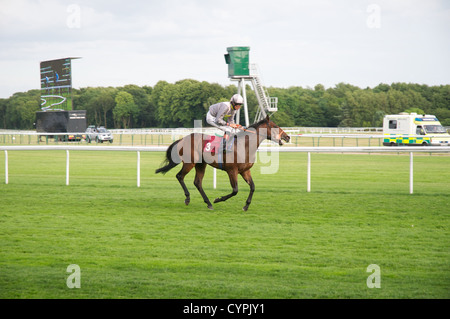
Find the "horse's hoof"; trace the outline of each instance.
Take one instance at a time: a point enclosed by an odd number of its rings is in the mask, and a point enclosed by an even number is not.
[[[190,201],[190,199],[186,199],[185,201],[185,205],[189,205]]]
[[[213,206],[212,205],[208,205],[208,209],[213,210],[214,210]]]
[[[220,202],[220,198],[216,198],[214,201],[214,203]]]
[[[248,206],[244,206],[243,209],[244,213],[245,212],[248,210]]]

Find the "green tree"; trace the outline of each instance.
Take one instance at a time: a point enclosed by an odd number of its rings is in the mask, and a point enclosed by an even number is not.
[[[79,110],[86,110],[86,117],[87,115],[88,124],[94,124],[99,125],[101,116],[101,111],[98,105],[95,100],[99,94],[101,88],[86,87],[88,88],[82,88],[78,90],[73,90],[73,103],[74,109]]]
[[[153,103],[152,102],[151,96],[153,91],[153,88],[148,86],[143,86],[143,89],[145,93],[146,104],[145,102],[141,107],[140,112],[139,122],[141,127],[153,127],[157,126],[157,120],[155,115],[156,111],[156,109]]]
[[[361,89],[350,84],[339,83],[334,87],[326,89],[321,83],[311,88],[304,88],[297,86],[286,88],[268,88],[270,97],[278,97],[278,112],[273,116],[286,126],[381,126],[382,118],[385,114],[395,114],[404,111],[436,115],[444,125],[450,125],[450,85],[430,86],[411,83],[394,83],[390,85],[382,83],[373,88]],[[118,88],[89,87],[73,90],[73,101],[74,109],[87,110],[88,122],[109,127],[192,127],[193,121],[201,119],[206,126],[205,117],[210,105],[223,101],[229,101],[230,97],[238,91],[236,85],[223,86],[216,83],[200,82],[189,78],[172,84],[160,80],[154,87],[146,86],[128,85]],[[7,99],[0,99],[0,128],[31,129],[35,120],[35,113],[40,107],[40,90],[16,93]],[[247,84],[246,89],[249,119],[252,123],[259,106],[256,96],[251,87]],[[240,124],[245,123],[244,111],[240,111]]]
[[[287,114],[286,112],[278,110],[271,118],[272,120],[277,123],[278,126],[283,127],[294,127],[295,125],[295,123],[292,117]]]
[[[40,110],[39,103],[40,97],[39,90],[31,90],[25,93],[16,93],[8,99],[8,101],[6,104],[5,115],[4,115],[7,128],[16,129],[33,129],[33,124],[35,121],[36,115],[36,111]]]
[[[5,129],[7,128],[6,113],[7,107],[9,100],[7,99],[0,99],[0,124],[3,129]]]
[[[161,127],[169,127],[169,123],[171,123],[170,113],[170,109],[167,108],[170,107],[170,91],[173,85],[165,81],[159,81],[154,87],[149,101],[155,110],[155,117],[157,120],[156,126]]]
[[[136,118],[138,114],[138,110],[137,106],[134,102],[133,96],[131,94],[124,91],[120,91],[116,96],[115,100],[116,104],[113,110],[114,119],[116,123],[116,127],[129,128],[131,122],[133,118]]]
[[[415,107],[411,107],[407,109],[402,112],[409,113],[414,113],[421,114],[425,114],[425,110],[424,112],[421,108]]]
[[[108,127],[108,114],[112,113],[112,111],[115,105],[114,94],[115,96],[116,89],[112,88],[107,88],[102,90],[100,94],[96,97],[96,102],[102,114],[102,121],[101,125]]]
[[[172,99],[171,111],[173,115],[173,119],[177,124],[178,126],[187,127],[193,127],[195,119],[202,119],[205,113],[203,107],[201,84],[197,81],[189,79],[175,82]]]
[[[145,126],[146,117],[144,119],[145,110],[148,110],[150,106],[148,94],[147,95],[148,89],[134,85],[130,84],[125,86],[121,89],[131,94],[135,103],[137,107],[138,113],[136,117],[131,120],[135,121],[132,123],[134,127],[141,127]]]
[[[386,93],[387,92],[391,89],[390,85],[382,83],[380,83],[380,84],[375,87],[374,87],[373,91],[375,92],[373,93],[378,93],[382,92]]]
[[[323,108],[324,112],[324,117],[325,121],[324,126],[329,127],[336,127],[339,125],[341,113],[340,111],[339,102],[338,98],[332,94],[328,91],[326,91],[321,99],[319,99],[319,106]]]

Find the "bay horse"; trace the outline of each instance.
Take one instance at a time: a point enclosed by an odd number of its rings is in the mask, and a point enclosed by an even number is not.
[[[250,170],[254,164],[257,150],[262,141],[266,139],[271,140],[281,145],[290,140],[289,136],[267,116],[266,118],[252,125],[236,134],[233,146],[231,152],[225,152],[219,147],[212,151],[210,149],[210,145],[206,145],[211,141],[211,136],[199,133],[193,133],[171,144],[166,151],[166,158],[161,167],[154,172],[157,173],[166,173],[183,161],[182,169],[177,173],[176,177],[183,189],[186,197],[185,202],[187,206],[190,202],[190,194],[184,182],[185,176],[195,167],[196,172],[194,184],[200,193],[204,201],[209,209],[214,209],[212,205],[204,191],[202,186],[202,182],[207,164],[227,172],[232,189],[232,193],[215,199],[214,203],[225,201],[238,193],[238,184],[237,177],[239,173],[250,187],[250,192],[243,210],[247,211],[252,199],[255,187]]]

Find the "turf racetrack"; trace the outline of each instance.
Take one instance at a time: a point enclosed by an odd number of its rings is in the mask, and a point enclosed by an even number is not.
[[[409,194],[409,155],[312,154],[312,193],[306,193],[306,153],[281,153],[277,174],[261,174],[262,163],[258,163],[252,170],[256,190],[248,213],[242,211],[248,192],[248,185],[239,177],[239,194],[226,202],[215,204],[214,211],[208,210],[193,184],[194,171],[185,178],[191,193],[191,205],[184,206],[184,194],[175,177],[180,167],[175,168],[166,175],[154,174],[164,157],[163,153],[141,153],[141,188],[136,188],[136,152],[97,152],[71,151],[70,156],[70,186],[65,185],[65,151],[10,151],[9,156],[9,184],[0,183],[0,298],[444,298],[450,298],[450,239],[449,232],[450,156],[418,155],[414,157],[414,194]],[[218,171],[217,190],[212,187],[212,169],[208,167],[204,182],[204,189],[211,200],[231,191],[226,173]],[[66,268],[73,263],[80,267],[80,288],[68,289],[67,280],[71,274]],[[381,288],[368,288],[367,279],[372,273],[366,269],[371,264],[379,265]],[[4,178],[4,165],[0,166],[0,177]],[[2,152],[0,163],[5,163]]]

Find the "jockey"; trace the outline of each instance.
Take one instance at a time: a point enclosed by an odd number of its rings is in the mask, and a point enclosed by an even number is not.
[[[232,144],[232,138],[231,143],[227,143],[227,141],[230,140],[230,136],[232,136],[232,130],[237,129],[241,127],[241,125],[235,123],[234,116],[235,118],[236,111],[240,109],[244,101],[242,96],[238,94],[234,94],[229,102],[221,102],[210,106],[209,110],[206,116],[206,122],[212,126],[216,127],[225,132],[224,137],[224,145],[226,142],[228,145],[227,151],[231,150]]]

